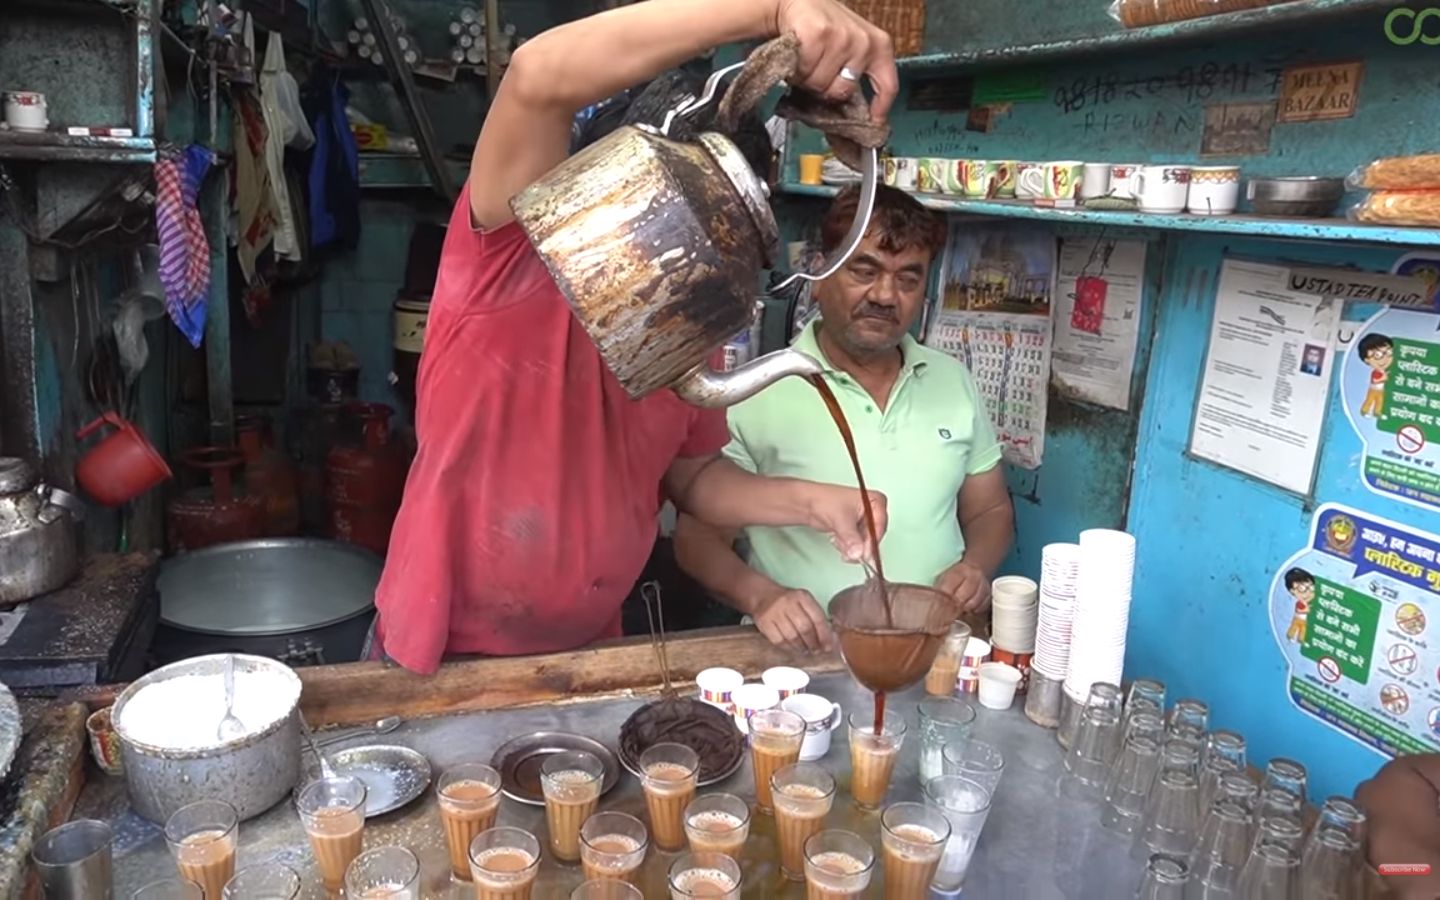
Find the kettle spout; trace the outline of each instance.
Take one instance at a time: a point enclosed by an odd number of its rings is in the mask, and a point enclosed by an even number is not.
[[[806,376],[819,374],[824,370],[819,362],[807,354],[791,349],[785,349],[764,355],[729,372],[717,372],[703,364],[693,370],[672,386],[677,395],[691,405],[704,408],[722,408],[734,405],[752,396],[779,379],[794,375]]]

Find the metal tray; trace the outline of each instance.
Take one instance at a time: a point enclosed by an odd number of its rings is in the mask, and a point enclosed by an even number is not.
[[[367,790],[365,815],[369,818],[397,810],[419,797],[426,789],[432,779],[432,768],[427,758],[419,752],[407,747],[396,745],[368,745],[343,749],[325,756],[337,774],[353,776],[365,783]],[[319,775],[318,767],[312,763],[310,767],[312,776]]]
[[[540,767],[545,757],[566,751],[586,751],[598,757],[604,766],[604,777],[601,790],[602,796],[614,788],[620,777],[620,767],[615,753],[602,743],[585,736],[566,732],[536,732],[512,739],[497,749],[490,763],[501,775],[503,793],[515,801],[543,807],[544,801],[540,780]]]

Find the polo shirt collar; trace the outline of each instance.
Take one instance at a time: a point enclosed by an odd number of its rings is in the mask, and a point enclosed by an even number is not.
[[[840,373],[839,369],[834,366],[825,354],[818,341],[817,328],[821,320],[817,318],[809,323],[795,339],[792,344],[793,349],[806,353],[818,361],[826,373]],[[902,354],[902,373],[906,375],[923,373],[927,365],[920,350],[920,345],[908,332],[903,336],[900,346]]]

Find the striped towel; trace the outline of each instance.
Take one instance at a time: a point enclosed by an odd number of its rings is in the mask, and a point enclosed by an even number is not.
[[[171,154],[156,162],[155,171],[157,188],[156,223],[161,248],[159,275],[165,289],[166,308],[172,320],[194,347],[200,347],[205,328],[207,302],[211,276],[210,251],[197,203],[199,189],[214,159],[213,151],[193,143],[182,153]]]

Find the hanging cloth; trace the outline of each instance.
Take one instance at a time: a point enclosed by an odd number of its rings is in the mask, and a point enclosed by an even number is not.
[[[182,153],[168,154],[155,163],[156,191],[156,225],[160,246],[159,276],[164,288],[166,309],[172,321],[194,348],[199,347],[204,334],[211,275],[210,250],[197,204],[199,189],[214,159],[213,153],[202,145],[191,145]]]
[[[289,261],[299,261],[301,256],[296,233],[293,210],[284,171],[284,158],[287,134],[294,134],[294,126],[288,119],[281,105],[282,76],[288,76],[284,56],[283,44],[278,34],[271,32],[260,77],[260,102],[266,129],[264,164],[269,173],[269,183],[276,214],[274,237],[274,250],[277,257]],[[246,40],[253,45],[253,28],[251,16],[246,14]]]
[[[237,258],[241,272],[247,283],[254,283],[257,279],[256,263],[259,257],[272,243],[277,220],[269,169],[264,164],[268,134],[261,105],[252,89],[236,88],[232,90],[232,104],[234,112],[235,204],[238,219],[235,232]]]
[[[312,113],[312,123],[316,141],[312,156],[309,177],[311,244],[316,251],[333,245],[353,249],[358,243],[360,231],[358,149],[346,115],[348,90],[333,71],[321,65],[315,67],[306,87],[306,106]]]

